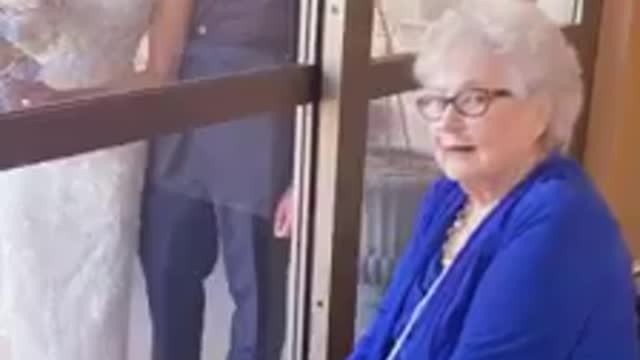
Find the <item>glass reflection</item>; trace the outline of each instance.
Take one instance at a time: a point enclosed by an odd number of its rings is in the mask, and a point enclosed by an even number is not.
[[[369,109],[369,130],[364,185],[360,247],[357,316],[355,325],[356,335],[359,338],[375,316],[382,296],[390,280],[394,268],[411,236],[414,226],[414,219],[425,190],[434,179],[440,174],[433,160],[426,123],[422,121],[412,100],[418,93],[409,93],[371,101]]]
[[[375,0],[375,4],[372,56],[377,57],[396,53],[413,52],[419,50],[419,42],[428,23],[438,18],[443,12],[461,2],[460,0]],[[538,6],[553,20],[561,25],[579,24],[582,20],[583,8],[584,4],[583,0],[529,0],[537,2]]]
[[[566,0],[562,1],[554,0],[537,0],[538,5],[552,20],[561,25],[572,25],[581,23],[584,3],[584,0]]]

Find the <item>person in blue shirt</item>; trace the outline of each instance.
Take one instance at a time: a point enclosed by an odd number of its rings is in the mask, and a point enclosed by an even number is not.
[[[263,360],[280,359],[285,338],[287,279],[290,242],[274,239],[275,209],[290,183],[293,164],[294,108],[288,110],[258,113],[221,123],[155,138],[150,145],[149,165],[143,202],[140,258],[145,277],[153,330],[152,355],[154,360],[201,360],[206,304],[205,284],[219,260],[223,259],[229,292],[235,305],[230,326],[230,341],[227,358],[231,360]],[[298,0],[163,0],[164,6],[154,13],[156,26],[150,33],[152,55],[163,49],[161,56],[151,56],[155,62],[170,63],[175,78],[184,81],[218,77],[295,62]]]
[[[350,360],[426,359],[431,360],[526,360],[602,359],[633,360],[640,359],[630,256],[614,216],[581,166],[565,155],[583,104],[583,84],[577,55],[560,30],[531,2],[507,0],[466,0],[430,24],[414,69],[422,88],[416,96],[416,106],[429,127],[435,157],[445,176],[431,187],[419,214],[414,236],[398,266],[375,321],[357,345]]]

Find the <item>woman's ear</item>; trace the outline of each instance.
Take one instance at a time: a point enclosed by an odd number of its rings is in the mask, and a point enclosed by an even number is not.
[[[553,108],[551,96],[552,95],[545,93],[534,94],[530,99],[531,103],[531,111],[529,120],[533,122],[534,126],[535,137],[538,139],[545,137],[550,130],[552,118],[552,112]]]

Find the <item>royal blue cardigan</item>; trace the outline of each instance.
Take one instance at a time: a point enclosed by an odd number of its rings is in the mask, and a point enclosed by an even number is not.
[[[550,360],[583,359],[606,360],[640,360],[630,257],[617,224],[607,206],[581,167],[570,159],[554,154],[541,164],[522,182],[507,195],[471,237],[423,314],[402,350],[400,359],[447,360]],[[350,356],[350,360],[380,360],[385,359],[416,303],[440,271],[441,250],[447,229],[467,198],[457,183],[443,179],[436,182],[425,198],[416,226],[415,234],[397,268],[375,321]]]

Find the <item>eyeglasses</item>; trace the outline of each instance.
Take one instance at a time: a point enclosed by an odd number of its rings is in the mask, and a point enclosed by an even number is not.
[[[509,90],[505,89],[496,89],[471,88],[460,91],[452,97],[431,94],[420,97],[416,102],[418,110],[423,117],[430,121],[438,121],[444,114],[448,106],[452,105],[454,110],[461,116],[470,117],[478,117],[483,116],[487,112],[491,105],[497,98],[508,97],[512,97],[513,93]]]

